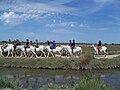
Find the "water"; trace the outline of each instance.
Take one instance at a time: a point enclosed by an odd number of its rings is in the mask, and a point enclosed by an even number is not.
[[[119,69],[109,70],[95,70],[91,71],[87,70],[88,71],[84,70],[77,70],[79,71],[73,70],[49,70],[33,69],[28,69],[12,68],[2,68],[1,66],[0,71],[0,76],[2,76],[6,77],[10,80],[14,81],[15,80],[19,80],[20,82],[20,86],[23,88],[32,87],[33,89],[37,89],[43,86],[48,84],[49,83],[53,83],[63,85],[67,84],[71,86],[72,87],[76,85],[78,83],[79,83],[81,78],[86,75],[91,75],[91,74],[98,78],[99,78],[105,83],[111,86],[113,90],[120,90],[120,71]]]

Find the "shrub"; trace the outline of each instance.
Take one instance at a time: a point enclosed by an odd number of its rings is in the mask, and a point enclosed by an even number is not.
[[[75,90],[111,90],[109,86],[103,83],[98,79],[94,78],[91,76],[88,76],[84,77],[76,87]]]
[[[94,56],[89,52],[87,52],[83,54],[80,58],[81,63],[82,65],[86,65],[89,64],[92,59],[94,59]]]

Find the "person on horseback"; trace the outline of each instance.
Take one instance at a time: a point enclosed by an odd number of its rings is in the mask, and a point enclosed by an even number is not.
[[[97,48],[98,48],[98,54],[100,54],[100,51],[102,44],[101,40],[99,40]]]
[[[75,40],[73,40],[72,47],[71,46],[72,52],[73,54],[73,50],[75,47]]]
[[[38,40],[36,40],[36,42],[34,43],[36,43],[35,47],[38,48],[39,47]]]
[[[8,43],[11,44],[11,40],[9,39]]]
[[[26,52],[26,48],[30,48],[30,46],[29,39],[26,39],[25,50]]]
[[[47,45],[50,46],[50,42],[51,41],[47,40]]]
[[[53,43],[51,47],[49,48],[51,49],[55,49],[56,47],[56,42],[54,40]]]
[[[16,39],[14,46],[14,51],[16,48],[16,46],[21,45],[20,41],[18,40],[20,39]]]
[[[33,43],[34,42],[30,41],[30,45],[33,45]]]
[[[72,46],[72,42],[73,41],[69,40],[69,45],[71,49]]]

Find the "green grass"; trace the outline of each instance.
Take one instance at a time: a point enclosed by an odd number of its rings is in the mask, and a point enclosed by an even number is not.
[[[98,79],[94,78],[91,76],[86,76],[88,77],[84,77],[76,87],[75,90],[111,90],[110,86],[107,85],[102,82]]]
[[[14,82],[12,82],[9,80],[5,78],[1,77],[0,78],[0,89],[6,88],[9,88],[13,90],[21,90],[23,89],[19,87],[19,82],[18,81]],[[7,90],[8,89],[6,89],[6,90]]]
[[[38,90],[111,90],[110,86],[107,85],[103,83],[103,82],[96,78],[92,76],[85,76],[85,77],[81,79],[80,83],[76,85],[73,87],[72,87],[68,85],[63,85],[53,84],[51,83],[45,86],[44,86]],[[0,89],[6,88],[10,88],[12,90],[22,90],[22,89],[19,85],[18,81],[16,82],[12,82],[4,78],[0,78]],[[25,89],[28,90],[32,90],[32,88],[28,87],[30,88]]]
[[[52,58],[53,57],[45,58],[36,58],[38,59],[34,58],[12,58],[0,57],[0,66],[11,67],[15,67],[30,68],[34,68],[49,69],[77,69],[77,70],[85,67],[89,65],[92,69],[93,67],[93,69],[98,67],[98,69],[101,67],[105,68],[110,67],[118,67],[116,66],[120,67],[120,57],[118,57],[111,59],[96,59],[94,58],[92,53],[88,52],[87,52],[83,54],[78,58],[74,57],[68,58],[62,58],[58,57]]]

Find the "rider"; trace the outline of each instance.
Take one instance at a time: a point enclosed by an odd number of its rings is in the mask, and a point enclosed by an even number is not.
[[[26,39],[25,50],[26,52],[26,48],[30,48],[29,39]]]
[[[38,44],[38,40],[36,40],[36,46],[34,47],[38,48],[39,47]]]
[[[50,43],[48,39],[47,41],[47,45],[50,46]]]
[[[8,43],[11,44],[11,40],[9,39]]]
[[[49,48],[51,49],[55,49],[56,47],[56,42],[54,40],[53,43],[51,47]]]
[[[75,47],[75,40],[73,40],[72,47],[71,46],[72,52],[73,54],[73,50]]]
[[[69,40],[69,45],[71,49],[72,46],[72,42],[73,41]]]
[[[14,46],[14,51],[16,48],[16,46],[21,45],[20,41],[18,40],[20,39],[16,39]]]
[[[30,41],[30,45],[33,45],[33,43],[34,42]]]
[[[98,47],[98,53],[99,55],[100,51],[102,45],[101,40],[99,40],[98,45],[97,49]]]

